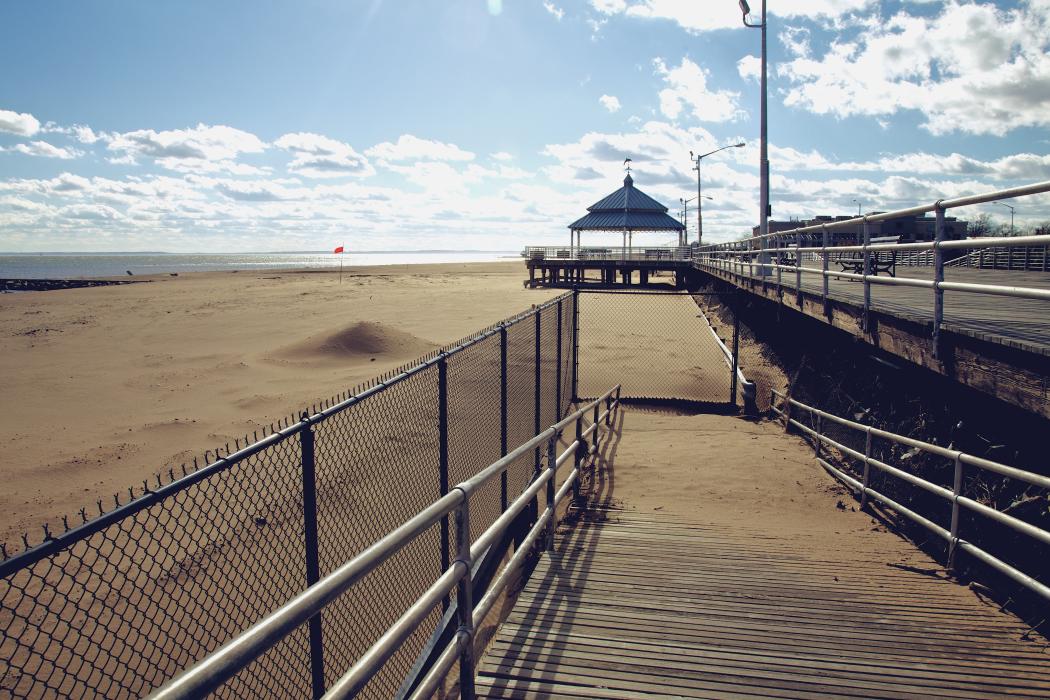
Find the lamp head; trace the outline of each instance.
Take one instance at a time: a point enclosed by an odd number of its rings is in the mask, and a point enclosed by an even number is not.
[[[750,13],[750,8],[747,0],[739,0],[739,6],[742,12],[745,17]]]
[[[689,152],[690,153],[690,157],[691,159],[694,158],[694,153],[691,149]]]
[[[746,145],[745,142],[741,142],[733,145],[735,146],[733,147],[743,147]]]

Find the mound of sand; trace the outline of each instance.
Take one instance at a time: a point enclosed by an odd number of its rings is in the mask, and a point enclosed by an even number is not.
[[[386,326],[380,322],[360,321],[336,332],[316,335],[278,350],[274,355],[274,359],[294,362],[367,361],[373,358],[386,360],[411,359],[423,355],[436,348],[437,344],[407,332]]]

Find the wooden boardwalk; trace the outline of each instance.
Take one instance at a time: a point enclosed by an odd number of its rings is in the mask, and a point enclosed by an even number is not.
[[[944,329],[1044,355],[1050,355],[1050,302],[947,290],[944,295]],[[933,290],[917,287],[871,284],[872,309],[920,323],[933,323]],[[958,268],[947,268],[945,272],[945,281],[1050,289],[1050,273]],[[829,281],[829,298],[863,308],[864,287],[862,282],[831,277]],[[791,271],[781,270],[781,287],[785,303],[790,305],[795,295],[796,275]],[[932,280],[933,268],[897,266],[897,277]],[[801,289],[809,294],[820,295],[822,287],[820,275],[802,273]],[[766,278],[767,286],[776,286],[776,272]],[[808,260],[805,266],[816,267],[820,264]]]
[[[481,698],[817,698],[938,698],[1050,697],[1050,648],[1027,638],[1027,630],[1017,619],[979,601],[970,591],[945,577],[939,565],[906,542],[888,535],[872,538],[860,555],[847,539],[836,551],[825,533],[786,533],[767,519],[748,526],[668,515],[607,510],[561,534],[556,553],[545,554],[480,664],[477,686]]]

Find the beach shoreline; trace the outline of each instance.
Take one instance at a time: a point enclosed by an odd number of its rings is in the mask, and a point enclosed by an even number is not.
[[[194,273],[143,276],[151,283],[10,294],[0,296],[0,350],[5,358],[1,374],[7,412],[0,444],[0,469],[6,485],[0,497],[0,542],[17,543],[23,530],[38,533],[45,522],[54,528],[64,515],[72,515],[132,486],[259,429],[558,294],[550,290],[524,290],[521,262],[505,262],[345,266],[340,285],[338,268]]]

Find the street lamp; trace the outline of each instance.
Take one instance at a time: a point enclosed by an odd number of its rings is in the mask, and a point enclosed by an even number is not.
[[[861,203],[858,199],[853,199],[852,202],[856,204],[857,204],[857,217],[861,216]]]
[[[1010,209],[1011,213],[1011,231],[1010,235],[1012,236],[1015,234],[1014,225],[1014,219],[1015,207],[1011,205],[1007,204],[1003,202],[996,201],[995,204],[1001,205]]]
[[[757,24],[752,24],[748,22],[747,18],[750,13],[750,8],[746,0],[739,0],[743,23],[747,28],[761,28],[761,92],[760,115],[760,235],[764,236],[768,233],[769,199],[769,173],[767,143],[767,72],[766,29],[767,25],[766,16],[766,0],[762,0],[761,9],[761,22]],[[767,275],[768,254],[761,254],[760,262],[765,263],[759,267],[761,277]],[[761,248],[766,247],[766,238],[761,238]]]
[[[729,148],[737,148],[745,146],[744,142],[724,146],[702,155],[694,156],[693,151],[689,151],[691,159],[695,159],[695,167],[693,168],[697,173],[697,188],[698,196],[693,199],[698,199],[698,235],[697,239],[698,245],[702,242],[702,202],[700,162],[702,158],[709,156]]]

